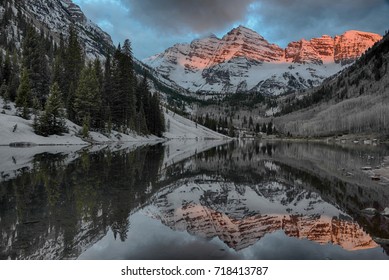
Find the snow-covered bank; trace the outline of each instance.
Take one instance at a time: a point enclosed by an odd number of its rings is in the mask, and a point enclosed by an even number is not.
[[[145,136],[141,136],[134,133],[125,134],[114,131],[109,135],[96,132],[91,132],[87,142],[79,136],[82,128],[69,120],[66,120],[66,124],[69,129],[69,132],[60,136],[56,135],[45,137],[35,134],[33,128],[33,120],[26,120],[17,116],[15,107],[13,103],[9,104],[10,109],[3,109],[4,101],[0,97],[0,146],[6,146],[17,143],[24,143],[31,146],[38,145],[88,145],[91,143],[101,144],[123,142],[139,142],[146,143],[160,141],[164,140],[153,135]],[[207,140],[214,139],[218,140],[223,139],[228,139],[228,137],[211,130],[192,121],[170,111],[165,111],[166,131],[164,137],[168,139],[190,139]]]
[[[165,111],[164,113],[166,125],[166,131],[164,134],[165,137],[169,139],[200,139],[204,140],[215,139],[228,139],[229,137],[214,131],[196,123],[177,114],[171,111]]]
[[[116,142],[154,142],[162,139],[155,136],[140,136],[134,133],[126,134],[113,131],[110,135],[106,135],[96,132],[90,132],[90,139],[87,141],[83,140],[79,135],[81,127],[66,119],[66,124],[69,129],[69,132],[60,136],[58,135],[52,135],[48,137],[45,137],[35,134],[33,130],[33,120],[26,120],[20,117],[16,116],[16,109],[13,103],[9,103],[10,109],[3,109],[4,102],[2,98],[0,98],[0,145],[9,145],[15,143],[27,143],[31,145],[88,145],[92,143],[102,144]]]

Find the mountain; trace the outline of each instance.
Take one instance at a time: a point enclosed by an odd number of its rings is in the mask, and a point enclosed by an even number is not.
[[[142,61],[156,70],[160,77],[191,92],[210,93],[259,92],[264,94],[277,95],[288,92],[310,88],[319,85],[326,78],[344,69],[346,65],[352,63],[369,48],[383,37],[377,34],[358,31],[347,31],[343,35],[332,37],[325,35],[320,38],[314,38],[308,41],[302,40],[288,44],[286,49],[270,43],[258,33],[242,26],[233,29],[220,39],[214,35],[192,41],[190,44],[177,44],[161,53],[146,59]]]
[[[26,16],[29,21],[39,30],[41,30],[50,35],[58,44],[61,32],[65,38],[68,36],[69,26],[74,25],[77,31],[82,44],[84,45],[85,52],[87,57],[93,59],[97,57],[101,58],[104,57],[108,50],[113,49],[113,43],[111,37],[94,23],[88,19],[77,5],[70,0],[43,0],[39,1],[21,0],[15,1],[7,0],[1,1],[0,8],[1,18],[7,11],[11,11],[16,15],[20,13]],[[6,31],[10,40],[14,41],[17,46],[21,44],[22,38],[20,35],[21,31],[21,27],[14,22]]]
[[[281,133],[303,136],[325,136],[355,134],[365,134],[365,137],[373,139],[378,138],[387,139],[389,134],[387,122],[389,118],[389,106],[387,97],[389,93],[389,37],[387,33],[383,39],[364,54],[352,65],[331,79],[326,80],[320,87],[310,90],[305,93],[277,99],[280,113],[275,120],[276,125]],[[346,57],[347,49],[338,51],[338,57]],[[346,36],[337,40],[346,42],[350,38]],[[360,48],[365,43],[361,41]]]

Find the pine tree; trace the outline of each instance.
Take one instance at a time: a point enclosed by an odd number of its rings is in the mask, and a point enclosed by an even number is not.
[[[2,73],[3,79],[7,85],[9,84],[11,76],[11,70],[12,72],[11,65],[11,60],[9,52],[7,51],[4,62],[2,69]]]
[[[19,67],[18,56],[16,52],[15,52],[10,60],[11,61],[10,64],[11,68],[10,75],[8,83],[8,87],[9,95],[11,101],[15,101],[17,93],[18,88],[20,83],[19,74]]]
[[[0,96],[4,98],[4,96],[5,96],[8,89],[8,88],[5,82],[4,81],[1,85],[0,90]]]
[[[78,81],[80,77],[84,64],[84,60],[83,51],[81,46],[79,42],[78,36],[74,26],[70,26],[69,31],[69,36],[68,41],[64,55],[65,56],[64,63],[64,81],[65,81],[63,90],[65,103],[67,108],[68,116],[71,120],[76,120],[76,115],[74,111],[75,94],[78,87]]]
[[[16,102],[16,107],[20,108],[21,112],[20,114],[22,118],[29,119],[29,108],[31,105],[31,99],[32,101],[31,95],[31,91],[29,77],[27,68],[23,68],[22,72],[21,81],[19,87],[17,91]]]
[[[143,105],[141,105],[141,106],[138,113],[137,114],[137,124],[136,131],[141,134],[146,135],[149,133],[148,128],[146,122],[145,113],[143,107]]]
[[[111,113],[113,122],[118,126],[122,126],[133,129],[135,128],[136,116],[136,101],[135,92],[136,82],[133,70],[133,61],[130,41],[126,39],[122,49],[119,45],[113,57],[112,74],[113,91],[111,97]]]
[[[63,106],[61,93],[58,84],[54,83],[50,89],[50,94],[48,99],[46,103],[45,109],[42,115],[37,122],[37,126],[35,132],[38,134],[46,136],[55,134],[59,135],[68,131],[65,122],[65,114]]]
[[[4,80],[6,84],[9,84],[9,82],[11,75],[11,70],[12,72],[11,65],[11,58],[9,54],[9,52],[7,52],[5,56],[5,58],[2,71],[3,80]]]
[[[42,107],[45,103],[49,92],[49,85],[50,79],[47,60],[46,56],[46,52],[44,44],[44,38],[42,35],[41,38],[32,26],[28,26],[25,37],[23,41],[23,65],[29,72],[30,84],[32,96],[37,97],[40,102]]]
[[[104,120],[104,123],[107,124],[107,132],[111,134],[112,125],[111,108],[112,86],[112,82],[111,57],[109,53],[108,55],[105,62],[104,68],[103,79],[103,83],[101,91],[101,96],[102,104],[100,112],[101,119]]]
[[[102,103],[103,99],[103,98],[104,76],[101,62],[98,58],[94,60],[93,65],[93,69],[96,75],[97,80],[98,84],[99,94],[99,98]],[[105,123],[104,108],[102,104],[101,105],[99,111],[96,115],[94,120],[92,121],[95,123],[95,127],[99,129],[104,129],[105,127]]]
[[[153,112],[150,112],[150,95],[151,95],[149,90],[147,78],[147,73],[145,72],[142,80],[139,84],[136,90],[136,100],[137,122],[137,131],[143,134],[148,134],[149,129],[150,125],[150,116]]]
[[[273,126],[272,122],[270,122],[267,127],[267,135],[272,135],[273,133]]]
[[[10,101],[9,97],[9,93],[8,86],[4,83],[3,83],[0,88],[0,95],[3,99],[4,100],[3,109],[7,109],[6,110],[10,109],[9,102]]]
[[[249,118],[249,127],[252,128],[253,126],[253,120],[251,116]]]
[[[95,70],[90,63],[81,73],[80,79],[78,85],[75,95],[74,106],[74,110],[76,114],[78,123],[84,122],[88,120],[92,121],[88,125],[95,128],[97,127],[96,120],[100,111],[101,101],[100,90],[97,76],[96,75]]]
[[[235,130],[233,125],[232,124],[231,122],[229,125],[229,129],[228,136],[231,137],[235,137],[236,135],[235,134]]]
[[[158,93],[154,93],[154,94],[151,99],[150,106],[151,104],[151,112],[153,112],[151,115],[151,122],[150,120],[151,126],[152,127],[149,127],[150,134],[151,133],[159,137],[162,137],[165,130],[165,122],[164,118],[163,113],[160,106],[160,101]]]
[[[263,133],[267,133],[267,127],[265,123],[262,125],[261,133],[262,132]]]
[[[258,133],[260,132],[260,127],[259,123],[257,123],[255,128],[255,132]]]
[[[60,40],[59,47],[56,49],[55,54],[53,66],[53,75],[52,79],[53,83],[57,83],[58,84],[61,91],[62,92],[66,92],[69,90],[68,87],[68,81],[66,81],[65,74],[66,49],[63,37],[63,35],[61,32],[60,36]],[[63,99],[67,98],[64,95]]]

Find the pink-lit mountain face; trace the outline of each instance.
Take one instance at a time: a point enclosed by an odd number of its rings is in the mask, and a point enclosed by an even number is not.
[[[326,78],[338,72],[361,56],[367,49],[383,38],[377,34],[358,31],[347,31],[343,35],[332,37],[327,35],[309,40],[302,40],[290,43],[285,49],[270,43],[253,30],[240,26],[227,33],[221,40],[214,35],[205,38],[196,40],[189,44],[177,44],[162,53],[144,60],[144,62],[152,67],[164,78],[192,92],[226,93],[252,91],[276,95],[282,93],[308,88],[319,84]]]
[[[316,63],[320,64],[327,63],[340,63],[347,64],[353,62],[361,56],[366,50],[374,45],[378,41],[383,37],[377,34],[358,31],[346,31],[343,35],[332,37],[325,35],[319,38],[314,38],[309,41],[303,39],[297,42],[290,43],[285,50],[285,60],[289,62],[300,63]]]

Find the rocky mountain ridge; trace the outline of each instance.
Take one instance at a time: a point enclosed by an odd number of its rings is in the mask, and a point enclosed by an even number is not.
[[[274,95],[307,88],[319,85],[324,79],[338,72],[361,56],[366,50],[382,38],[379,34],[350,30],[339,36],[331,37],[327,35],[309,40],[304,39],[291,43],[284,49],[274,44],[270,44],[267,40],[254,31],[242,26],[233,29],[220,39],[214,35],[192,41],[190,44],[177,44],[163,52],[142,61],[154,69],[162,78],[180,86],[192,92],[211,93],[256,92]]]
[[[94,23],[87,18],[78,5],[74,4],[71,0],[50,0],[32,1],[28,0],[14,1],[8,0],[3,2],[1,7],[3,11],[10,6],[14,14],[20,13],[27,17],[36,28],[43,31],[54,39],[58,44],[60,39],[60,33],[66,38],[68,35],[69,28],[72,24],[76,29],[81,40],[82,45],[84,45],[85,54],[88,58],[93,59],[97,57],[102,58],[106,55],[107,51],[113,48],[113,43],[110,36]],[[20,45],[22,38],[20,35],[19,27],[15,25],[14,28],[7,30],[8,36],[12,37],[16,45]]]

